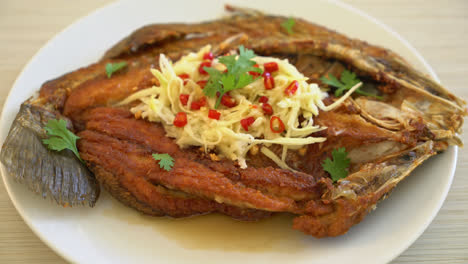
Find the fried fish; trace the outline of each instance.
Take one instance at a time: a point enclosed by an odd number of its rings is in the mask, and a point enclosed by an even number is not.
[[[218,20],[195,24],[165,24],[149,25],[137,30],[114,46],[96,63],[66,74],[42,85],[38,97],[29,99],[22,105],[1,151],[0,158],[10,175],[27,184],[32,191],[53,199],[62,205],[96,204],[100,185],[121,202],[146,214],[157,216],[183,217],[218,212],[240,220],[251,221],[268,217],[275,213],[285,212],[297,215],[292,227],[316,237],[336,236],[346,233],[351,226],[360,222],[393,188],[419,165],[430,157],[445,150],[450,145],[463,145],[458,137],[466,111],[464,102],[429,77],[416,70],[400,56],[389,50],[350,38],[321,26],[296,18],[293,35],[280,25],[288,18],[268,15],[257,11],[226,6],[230,16]],[[129,110],[131,106],[116,104],[135,92],[149,87],[157,83],[149,68],[157,68],[160,55],[164,54],[174,61],[209,44],[214,47],[215,55],[225,54],[242,44],[260,55],[287,59],[312,82],[331,90],[319,78],[328,74],[339,76],[346,69],[356,72],[364,82],[363,88],[377,95],[382,99],[357,95],[350,97],[339,107],[329,112],[321,111],[314,122],[326,129],[315,134],[327,138],[325,142],[307,145],[300,149],[288,153],[286,161],[293,170],[283,169],[260,153],[251,152],[247,157],[248,168],[242,169],[234,162],[224,158],[216,159],[195,147],[182,150],[172,138],[167,137],[163,125],[136,118]],[[45,136],[44,126],[47,121],[56,118],[67,120],[70,129],[79,135],[78,148],[86,167],[68,151],[55,152],[47,149],[41,141]],[[343,146],[348,150],[351,163],[347,177],[334,183],[322,166],[323,161],[332,156],[332,150]],[[162,170],[151,157],[151,153],[169,153],[175,161],[172,171]],[[109,63],[126,61],[128,66],[110,78],[106,76],[105,65]],[[328,106],[339,99],[330,95],[325,101]],[[272,152],[281,153],[281,148],[272,146]]]

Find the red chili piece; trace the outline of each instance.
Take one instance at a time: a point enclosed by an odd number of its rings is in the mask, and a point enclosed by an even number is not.
[[[250,71],[248,72],[251,76],[256,77],[257,77],[261,75],[261,73],[253,71]],[[258,66],[260,65],[256,64],[254,65],[253,66],[253,67],[258,68],[260,67]]]
[[[212,119],[219,120],[220,118],[221,113],[215,110],[211,109],[210,108],[208,115],[208,117]]]
[[[267,62],[269,63],[265,63],[264,66],[265,72],[273,73],[274,72],[279,70],[279,67],[277,63],[275,62]]]
[[[274,78],[270,75],[272,74],[268,72],[264,72],[263,74],[264,78],[264,83],[265,89],[270,90],[274,88],[275,86]]]
[[[299,84],[297,80],[295,80],[291,82],[285,90],[286,91],[284,91],[286,95],[290,96],[295,94],[298,88]]]
[[[236,102],[234,98],[227,94],[224,94],[221,99],[221,104],[225,106],[230,108],[236,106]]]
[[[249,71],[248,74],[254,77],[257,77],[261,75],[261,73],[253,71]]]
[[[186,106],[189,99],[189,94],[180,94],[179,98],[182,105]]]
[[[202,88],[203,90],[206,85],[208,81],[206,80],[201,80],[197,82],[196,83],[200,86],[201,90]]]
[[[203,75],[209,74],[205,71],[204,67],[211,67],[211,61],[205,61],[201,63],[198,69],[199,73]]]
[[[267,103],[269,99],[269,98],[265,96],[261,96],[259,99],[259,102],[262,103]]]
[[[182,79],[186,79],[190,78],[189,74],[185,73],[183,73],[177,76]]]
[[[281,133],[285,130],[285,126],[281,119],[277,116],[272,116],[270,120],[270,129],[275,133]]]
[[[190,108],[192,110],[198,110],[202,107],[206,105],[206,97],[201,97],[199,100],[195,101],[192,102]]]
[[[241,125],[244,129],[246,131],[248,131],[249,126],[253,124],[255,122],[255,118],[253,117],[249,117],[245,118],[240,121]]]
[[[185,73],[183,73],[177,76],[183,80],[183,84],[186,85],[188,81],[189,77],[190,78],[189,74]]]
[[[187,116],[185,112],[178,112],[176,115],[176,116],[173,123],[176,127],[184,127],[187,123]]]
[[[214,56],[212,52],[208,52],[203,55],[203,60],[207,60],[212,61],[214,58]]]
[[[273,109],[271,105],[267,103],[263,103],[262,105],[262,109],[265,115],[272,115],[273,113]]]

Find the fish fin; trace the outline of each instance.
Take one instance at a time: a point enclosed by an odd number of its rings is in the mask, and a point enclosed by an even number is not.
[[[50,150],[41,141],[46,137],[46,133],[43,128],[48,120],[58,118],[57,114],[51,112],[40,106],[32,104],[28,102],[23,103],[11,127],[8,135],[2,147],[0,154],[0,159],[9,174],[15,178],[18,182],[26,184],[29,189],[45,198],[49,198],[56,201],[58,205],[67,206],[75,206],[88,204],[91,208],[94,206],[100,193],[100,189],[96,180],[92,174],[83,163],[79,161],[71,151],[65,150],[59,152]],[[60,116],[61,120],[67,118]],[[70,125],[72,123],[67,120]]]
[[[394,188],[399,182],[405,178],[417,167],[430,157],[436,154],[433,141],[426,141],[413,148],[392,154],[374,162],[365,164],[356,172],[353,173],[338,182],[337,186],[332,195],[332,199],[337,199],[343,197],[354,199],[367,195],[374,197],[381,197],[390,190]]]

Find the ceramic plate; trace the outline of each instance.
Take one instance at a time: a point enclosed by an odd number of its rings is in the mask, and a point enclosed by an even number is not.
[[[358,225],[353,227],[348,234],[336,238],[316,239],[291,229],[291,219],[287,217],[278,217],[258,223],[241,223],[222,216],[215,215],[176,220],[143,216],[135,211],[124,207],[104,192],[95,208],[62,208],[29,192],[24,186],[16,183],[2,170],[4,181],[12,201],[25,221],[40,238],[59,254],[69,261],[83,263],[269,263],[380,263],[387,262],[399,255],[420,236],[439,210],[447,194],[454,174],[457,152],[457,148],[451,147],[444,153],[429,160],[399,185],[388,199],[378,204],[378,209],[369,215]],[[12,121],[22,102],[39,89],[41,84],[62,74],[98,60],[107,49],[134,30],[148,23],[175,22],[193,22],[220,17],[224,13],[222,1],[147,0],[138,2],[124,1],[115,3],[98,10],[70,26],[46,44],[31,60],[18,77],[4,106],[1,121],[1,142],[5,139]],[[264,10],[269,13],[298,16],[334,29],[347,35],[389,48],[397,52],[418,68],[437,78],[425,61],[408,43],[380,22],[353,8],[333,1],[309,1],[233,0],[228,3]]]

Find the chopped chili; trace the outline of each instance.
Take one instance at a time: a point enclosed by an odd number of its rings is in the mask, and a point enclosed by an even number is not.
[[[253,117],[249,117],[245,118],[240,121],[241,125],[244,129],[246,131],[248,131],[249,126],[253,124],[255,122],[255,118]]]
[[[281,133],[285,130],[285,126],[281,119],[277,116],[272,116],[270,120],[270,129],[275,133]]]
[[[176,115],[174,120],[173,123],[176,127],[184,127],[187,123],[187,114],[184,112],[178,112]]]

